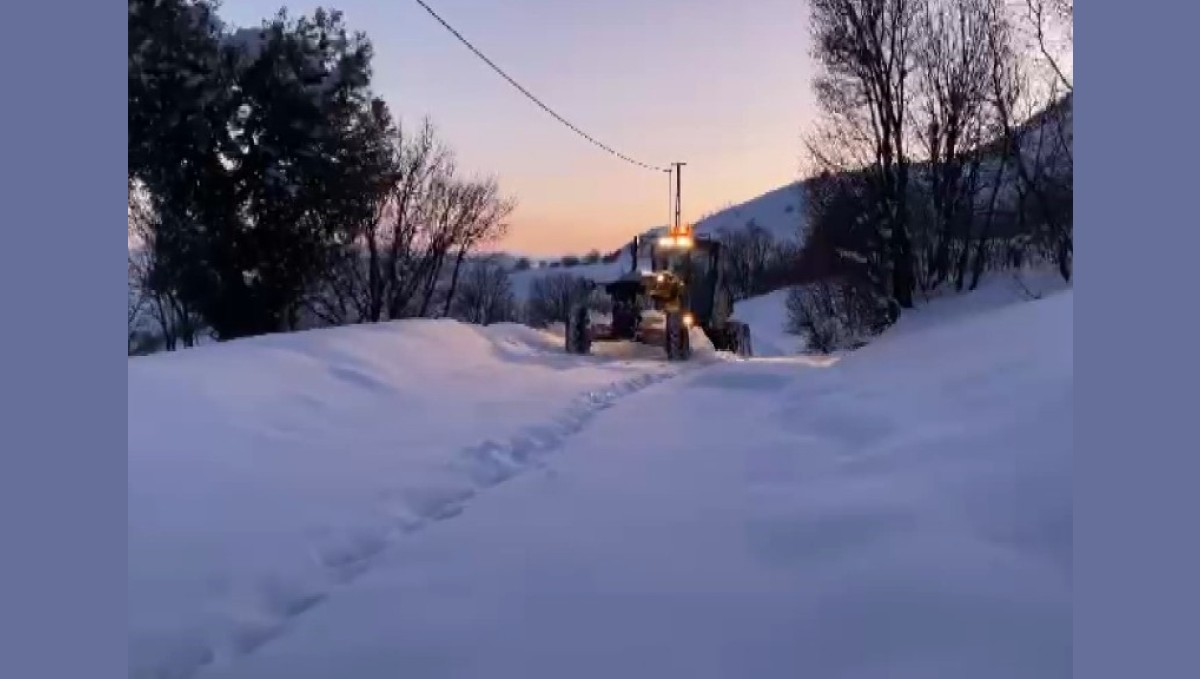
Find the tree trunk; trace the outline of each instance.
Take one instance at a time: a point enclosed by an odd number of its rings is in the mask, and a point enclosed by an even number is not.
[[[902,309],[913,309],[913,292],[915,288],[915,275],[911,240],[908,232],[907,215],[908,204],[907,197],[908,180],[906,163],[903,159],[897,165],[897,172],[895,204],[896,208],[892,228],[893,258],[893,295]]]
[[[154,294],[154,304],[157,318],[162,335],[165,350],[170,351],[174,351],[177,347],[177,341],[174,328],[171,322],[171,315],[168,306],[165,302],[162,294]]]
[[[378,323],[381,319],[384,305],[383,274],[380,268],[381,261],[373,225],[367,235],[368,263],[368,272],[367,311],[365,320],[372,323]]]
[[[437,255],[428,279],[426,280],[423,292],[423,296],[419,310],[418,317],[422,318],[426,317],[433,295],[436,290],[437,285],[444,262],[444,251],[440,251]]]
[[[987,241],[991,236],[995,215],[995,211],[999,192],[1007,165],[1006,155],[1001,160],[991,192],[988,210],[975,252],[975,259],[973,263],[972,275],[969,290],[973,291],[977,289],[982,276],[985,264],[984,258]]]
[[[1069,283],[1072,275],[1072,263],[1073,245],[1071,237],[1067,236],[1060,239],[1057,255],[1059,271],[1064,280]]]
[[[443,317],[449,317],[453,299],[456,293],[461,266],[468,251],[469,245],[464,244],[460,249],[456,258],[452,273],[451,282],[444,305],[443,312]]]

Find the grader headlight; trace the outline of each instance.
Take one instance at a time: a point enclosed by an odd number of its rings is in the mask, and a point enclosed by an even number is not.
[[[658,247],[666,249],[690,249],[695,244],[691,236],[664,236],[659,238],[658,243]]]
[[[694,246],[693,235],[693,227],[687,224],[676,226],[671,226],[666,234],[658,239],[658,246],[670,249],[689,249]]]

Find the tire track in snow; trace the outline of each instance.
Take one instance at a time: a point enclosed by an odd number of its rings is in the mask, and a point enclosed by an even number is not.
[[[464,480],[461,486],[439,490],[421,489],[407,493],[381,493],[374,506],[377,523],[313,542],[310,557],[318,570],[314,577],[294,579],[280,576],[264,576],[228,596],[220,627],[203,636],[180,639],[158,658],[141,667],[131,666],[130,679],[188,679],[208,667],[229,662],[254,652],[286,631],[288,623],[320,605],[339,586],[345,586],[369,571],[380,556],[404,536],[462,513],[470,502],[484,491],[545,463],[544,457],[561,449],[599,415],[626,398],[658,384],[729,359],[714,355],[696,355],[686,364],[672,364],[578,395],[564,410],[548,420],[524,427],[507,440],[489,440],[458,450],[449,465]]]

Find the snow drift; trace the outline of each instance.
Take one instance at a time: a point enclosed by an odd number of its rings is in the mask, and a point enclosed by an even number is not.
[[[599,427],[582,433],[546,472],[527,475],[490,494],[462,516],[412,538],[287,636],[213,675],[225,679],[304,679],[346,674],[365,679],[410,675],[424,677],[723,678],[727,677],[865,679],[1066,677],[1071,670],[1071,292],[1036,301],[959,309],[938,321],[938,303],[926,308],[925,319],[837,362],[790,358],[719,364],[664,385],[652,405],[648,394],[617,404],[602,417],[638,435],[620,447]]]
[[[613,401],[676,374],[680,367],[658,360],[654,348],[599,344],[596,357],[564,356],[561,337],[515,325],[476,327],[451,321],[421,320],[271,336],[129,360],[128,379],[128,470],[130,653],[133,676],[179,676],[260,643],[278,631],[280,621],[316,603],[336,584],[347,581],[399,534],[457,511],[470,496],[531,466]]]
[[[1000,288],[929,303],[865,349],[834,360],[783,356],[750,360],[701,360],[684,368],[631,355],[632,346],[596,345],[611,354],[590,359],[562,355],[555,336],[513,326],[480,329],[439,320],[323,331],[255,340],[130,361],[130,650],[135,676],[252,679],[517,677],[533,679],[796,677],[855,679],[1062,677],[1071,669],[1072,293],[1068,290],[1028,303]]]

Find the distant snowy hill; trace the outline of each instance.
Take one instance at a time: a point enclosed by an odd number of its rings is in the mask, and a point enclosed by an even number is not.
[[[794,182],[766,193],[742,203],[720,210],[697,221],[695,227],[697,233],[714,236],[739,230],[755,225],[764,229],[778,240],[798,240],[801,235],[801,228],[804,217],[803,205],[805,199],[803,182]]]

